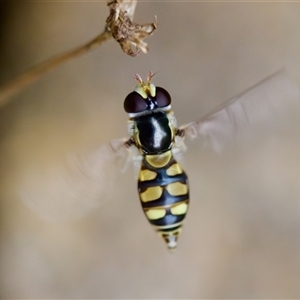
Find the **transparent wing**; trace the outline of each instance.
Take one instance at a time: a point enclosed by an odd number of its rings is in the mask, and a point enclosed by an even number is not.
[[[299,103],[300,95],[298,87],[290,81],[285,71],[279,71],[255,85],[239,95],[218,106],[208,114],[199,120],[183,126],[180,128],[185,130],[185,136],[192,139],[199,137],[201,142],[206,146],[212,147],[216,152],[221,152],[226,145],[235,140],[242,139],[247,139],[257,128],[268,127],[273,125],[283,117],[288,110],[291,111],[295,108],[299,109]]]
[[[68,154],[51,164],[39,164],[26,168],[21,177],[22,179],[18,187],[18,193],[23,202],[44,219],[51,222],[57,223],[66,222],[83,216],[106,201],[111,195],[115,181],[127,157],[127,152],[124,143],[125,139],[113,140],[110,144],[97,147],[91,147],[88,149],[81,149]]]

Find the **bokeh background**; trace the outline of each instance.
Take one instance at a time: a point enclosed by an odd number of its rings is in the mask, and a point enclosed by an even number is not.
[[[215,106],[242,91],[285,65],[296,81],[300,82],[300,4],[272,2],[234,2],[144,1],[137,4],[135,20],[140,23],[152,22],[154,15],[158,16],[159,30],[148,40],[150,51],[147,55],[141,54],[136,58],[127,57],[114,40],[92,52],[66,64],[44,76],[34,85],[23,91],[0,111],[0,197],[1,211],[0,294],[1,298],[206,298],[300,298],[300,145],[297,118],[290,118],[282,129],[253,139],[246,147],[232,145],[221,156],[191,144],[185,156],[184,167],[189,176],[191,189],[191,205],[176,252],[171,254],[143,216],[139,203],[134,175],[131,169],[122,174],[109,167],[99,171],[103,174],[102,185],[107,192],[90,202],[83,198],[73,202],[68,200],[71,192],[66,182],[72,177],[64,168],[64,159],[75,149],[96,144],[102,145],[115,138],[126,136],[127,117],[123,110],[123,100],[135,85],[132,75],[138,72],[144,77],[150,69],[157,73],[153,82],[169,90],[173,98],[173,105],[179,124],[190,122],[202,116]],[[101,32],[109,10],[105,2],[65,1],[35,1],[29,2],[0,2],[1,33],[0,82],[4,83],[28,68],[50,57],[82,44]],[[60,192],[66,184],[66,194],[56,193],[56,186]]]

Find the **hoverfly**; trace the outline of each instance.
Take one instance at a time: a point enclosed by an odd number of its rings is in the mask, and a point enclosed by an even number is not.
[[[84,152],[82,156],[69,156],[68,166],[62,166],[54,172],[51,169],[52,181],[56,182],[55,189],[49,186],[49,194],[57,193],[56,201],[85,202],[92,198],[90,207],[93,208],[95,199],[103,198],[103,192],[109,189],[107,185],[111,181],[106,173],[113,169],[109,167],[120,157],[127,157],[139,167],[138,180],[138,192],[143,211],[146,217],[165,241],[169,249],[174,249],[177,245],[177,239],[182,227],[182,223],[187,213],[189,204],[189,186],[187,176],[178,162],[177,156],[185,150],[184,138],[193,139],[198,138],[201,143],[211,147],[214,151],[219,152],[231,141],[246,137],[254,131],[258,126],[266,126],[276,121],[288,110],[299,104],[299,91],[296,85],[290,82],[284,71],[280,71],[272,75],[246,91],[224,103],[202,118],[189,124],[178,127],[171,106],[171,96],[164,88],[155,86],[151,81],[154,74],[150,72],[145,83],[139,75],[134,76],[138,83],[134,91],[127,95],[124,102],[124,108],[129,117],[128,124],[129,137],[124,139],[112,140],[110,144],[104,145],[91,152]],[[34,210],[40,212],[44,210],[47,214],[49,210],[49,205],[39,191],[35,186],[45,185],[46,180],[37,176],[31,177],[28,173],[20,189],[20,197]],[[64,184],[56,181],[65,179]],[[66,188],[65,182],[70,185]]]
[[[149,221],[166,242],[169,249],[174,249],[177,245],[177,237],[181,230],[182,224],[188,210],[189,196],[189,189],[187,176],[174,157],[173,153],[179,143],[178,139],[182,139],[184,135],[184,131],[176,127],[176,120],[171,109],[171,96],[164,88],[155,86],[151,81],[153,74],[149,73],[146,83],[142,79],[138,74],[136,77],[138,84],[133,92],[128,95],[124,102],[124,109],[129,114],[128,128],[130,139],[125,142],[126,147],[134,147],[138,150],[141,162],[141,166],[138,178],[138,188],[139,196],[145,215]]]

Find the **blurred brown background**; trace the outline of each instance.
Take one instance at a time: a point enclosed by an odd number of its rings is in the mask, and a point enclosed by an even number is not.
[[[191,145],[185,156],[185,168],[190,178],[191,192],[191,207],[175,254],[168,253],[165,244],[154,232],[144,217],[139,202],[132,170],[118,176],[109,202],[99,198],[103,204],[81,218],[71,221],[73,217],[84,213],[85,202],[64,204],[64,197],[55,194],[55,183],[66,181],[56,168],[70,149],[96,143],[103,144],[112,139],[126,135],[127,117],[123,110],[123,100],[135,85],[133,74],[138,73],[145,77],[149,70],[156,72],[153,82],[168,89],[173,97],[173,107],[180,125],[199,118],[212,108],[284,66],[300,82],[300,3],[221,3],[223,2],[139,2],[134,19],[140,23],[152,22],[154,15],[158,16],[159,30],[148,40],[150,51],[147,55],[141,54],[136,58],[127,57],[116,42],[110,42],[97,50],[64,65],[44,76],[38,83],[24,91],[0,111],[0,181],[1,219],[0,298],[271,298],[300,298],[300,168],[298,127],[292,121],[278,133],[254,139],[250,147],[234,147],[220,156]],[[0,3],[1,33],[0,79],[2,83],[45,59],[86,42],[101,31],[108,13],[106,2],[40,2]],[[42,204],[42,213],[30,209],[21,200],[27,179],[37,194],[32,199],[34,205]],[[56,220],[52,223],[44,220],[47,213]]]

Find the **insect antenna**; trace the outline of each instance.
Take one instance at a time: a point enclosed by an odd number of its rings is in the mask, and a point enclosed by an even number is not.
[[[139,74],[135,74],[134,76],[134,80],[135,78],[141,86],[143,83],[143,81],[140,75]]]
[[[157,73],[158,72],[152,73],[154,72],[150,71],[148,73],[147,79],[147,83],[150,84],[152,79]]]

